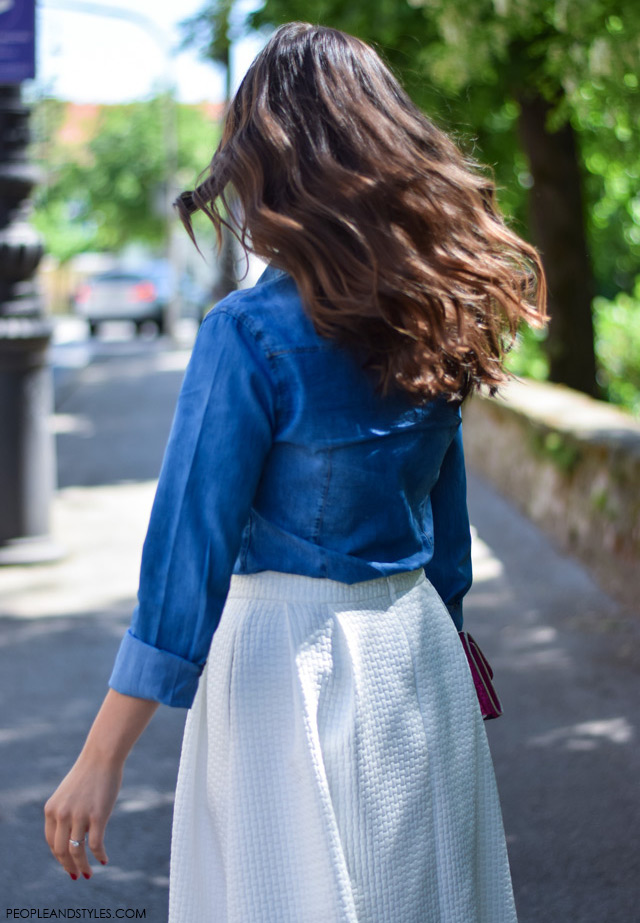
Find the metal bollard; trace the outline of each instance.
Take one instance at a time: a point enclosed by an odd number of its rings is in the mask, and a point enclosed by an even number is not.
[[[28,111],[21,101],[20,86],[0,84],[0,564],[25,564],[54,560],[61,556],[61,550],[50,537],[50,505],[55,479],[53,437],[48,427],[52,406],[52,379],[47,357],[52,325],[44,316],[33,278],[43,251],[39,237],[28,223],[28,197],[37,179],[37,173],[25,158],[28,141]]]

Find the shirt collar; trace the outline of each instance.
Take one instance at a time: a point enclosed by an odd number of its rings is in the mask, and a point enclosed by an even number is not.
[[[286,272],[275,267],[273,263],[269,263],[259,278],[256,284],[258,285],[266,283],[285,276]]]

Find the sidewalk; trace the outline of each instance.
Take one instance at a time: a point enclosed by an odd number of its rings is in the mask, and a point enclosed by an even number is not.
[[[96,869],[92,882],[72,882],[51,859],[42,835],[42,805],[75,757],[104,691],[115,652],[134,605],[141,548],[160,462],[187,353],[150,348],[131,355],[112,354],[66,377],[56,419],[61,488],[54,503],[54,534],[69,552],[60,564],[0,571],[0,662],[4,727],[0,736],[0,882],[5,908],[53,908],[146,909],[146,921],[166,921],[170,819],[184,711],[161,708],[128,762],[122,793],[107,832],[108,867]],[[470,477],[470,510],[477,535],[474,551],[475,583],[466,605],[466,624],[491,658],[506,716],[487,725],[502,799],[520,922],[628,923],[637,918],[639,833],[637,824],[640,764],[637,724],[638,682],[638,622],[599,591],[581,567],[558,554],[539,532],[482,483]]]

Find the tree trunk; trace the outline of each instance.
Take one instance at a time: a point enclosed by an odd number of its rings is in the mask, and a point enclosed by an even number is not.
[[[223,226],[222,231],[222,242],[218,257],[218,276],[214,292],[214,300],[219,301],[231,292],[236,290],[238,286],[237,273],[236,269],[237,261],[237,251],[238,247],[234,236],[227,228]]]
[[[568,122],[552,134],[546,125],[551,105],[539,96],[520,97],[519,131],[524,150],[528,158],[533,182],[530,200],[531,225],[535,241],[541,253],[549,288],[549,307],[551,316],[547,346],[550,365],[550,379],[594,396],[597,390],[591,303],[594,289],[592,269],[586,241],[581,175],[576,141],[572,126]]]

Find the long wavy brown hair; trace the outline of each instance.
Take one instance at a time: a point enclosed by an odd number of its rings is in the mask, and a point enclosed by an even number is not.
[[[458,399],[484,384],[493,390],[507,379],[503,361],[521,320],[538,327],[546,320],[546,288],[537,251],[508,228],[496,205],[494,185],[483,170],[464,156],[449,137],[415,106],[372,47],[336,29],[292,22],[278,29],[251,65],[227,113],[222,137],[202,183],[176,200],[179,214],[194,241],[190,215],[199,209],[213,221],[219,241],[225,224],[247,249],[292,275],[318,334],[360,349],[367,367],[375,371],[383,394],[399,387],[420,401],[443,393]]]

